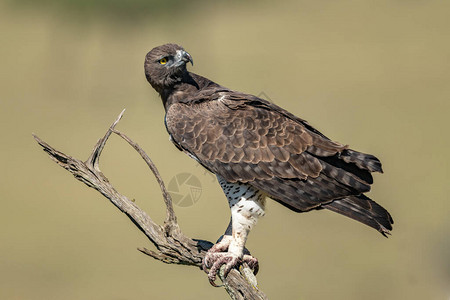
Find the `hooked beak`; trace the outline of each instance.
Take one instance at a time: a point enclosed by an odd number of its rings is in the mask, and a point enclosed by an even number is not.
[[[190,54],[187,52],[183,50],[178,50],[176,55],[175,56],[175,61],[176,65],[180,65],[185,64],[189,62],[193,65],[193,60]]]

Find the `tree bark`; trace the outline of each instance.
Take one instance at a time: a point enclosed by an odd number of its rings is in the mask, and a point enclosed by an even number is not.
[[[202,261],[207,251],[214,244],[208,241],[189,238],[183,234],[177,222],[171,198],[157,169],[147,154],[135,143],[124,134],[116,130],[115,127],[124,114],[124,109],[107,131],[104,137],[97,142],[89,158],[84,162],[63,153],[53,148],[34,134],[34,138],[47,154],[59,165],[74,175],[74,177],[99,192],[121,211],[143,232],[156,248],[156,252],[145,248],[137,248],[141,252],[167,264],[180,264],[194,266],[202,270]],[[108,139],[113,132],[125,140],[139,153],[153,173],[160,187],[166,208],[166,218],[163,225],[156,224],[147,213],[140,209],[136,204],[116,190],[99,168],[99,159]],[[232,269],[228,275],[224,276],[222,268],[218,275],[231,299],[268,299],[265,295],[257,286],[256,278],[249,267],[244,264],[238,269]]]

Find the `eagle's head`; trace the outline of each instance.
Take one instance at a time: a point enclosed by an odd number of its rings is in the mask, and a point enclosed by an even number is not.
[[[181,46],[174,44],[166,44],[154,48],[146,55],[144,67],[145,69],[145,74],[148,81],[153,87],[156,90],[160,93],[166,88],[170,88],[175,84],[181,81],[185,76],[187,74],[186,63],[189,62],[193,63],[192,57]]]

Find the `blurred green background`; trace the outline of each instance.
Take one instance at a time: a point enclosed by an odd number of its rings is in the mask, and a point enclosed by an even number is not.
[[[0,299],[228,299],[225,291],[210,287],[205,275],[196,268],[164,264],[139,253],[135,247],[152,246],[129,220],[99,194],[83,185],[47,158],[31,137],[32,131],[58,149],[77,158],[85,159],[96,142],[123,108],[128,109],[118,127],[143,147],[158,166],[166,183],[178,173],[191,172],[202,182],[201,198],[192,206],[176,208],[181,228],[190,237],[214,240],[225,230],[229,216],[227,204],[218,184],[193,161],[177,150],[169,141],[163,123],[163,108],[157,95],[147,83],[143,73],[144,55],[153,47],[168,42],[180,43],[193,57],[196,65],[190,69],[230,88],[258,95],[263,92],[274,102],[307,120],[327,135],[358,150],[374,154],[382,160],[385,174],[375,176],[375,184],[370,196],[389,210],[395,219],[393,235],[387,240],[372,229],[339,215],[326,211],[297,214],[269,201],[267,214],[251,233],[247,246],[261,261],[259,284],[271,299],[450,299],[449,141],[450,85],[450,1],[394,0],[368,1],[192,1],[55,1],[23,1],[0,1],[0,87],[2,148],[0,231]],[[121,193],[133,199],[159,223],[165,218],[162,199],[156,182],[138,155],[118,137],[112,137],[101,159],[101,169]]]

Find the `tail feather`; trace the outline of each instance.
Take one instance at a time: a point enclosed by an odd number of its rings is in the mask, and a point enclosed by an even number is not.
[[[378,158],[370,154],[367,154],[355,151],[350,149],[346,149],[340,153],[340,158],[346,162],[349,163],[353,163],[361,169],[363,169],[367,170],[371,172],[378,172],[383,173],[382,166],[382,165]]]
[[[328,204],[321,206],[323,207],[351,218],[369,226],[379,231],[386,238],[392,229],[393,220],[390,214],[381,206],[364,195],[360,195],[358,196],[350,196],[336,200]]]

